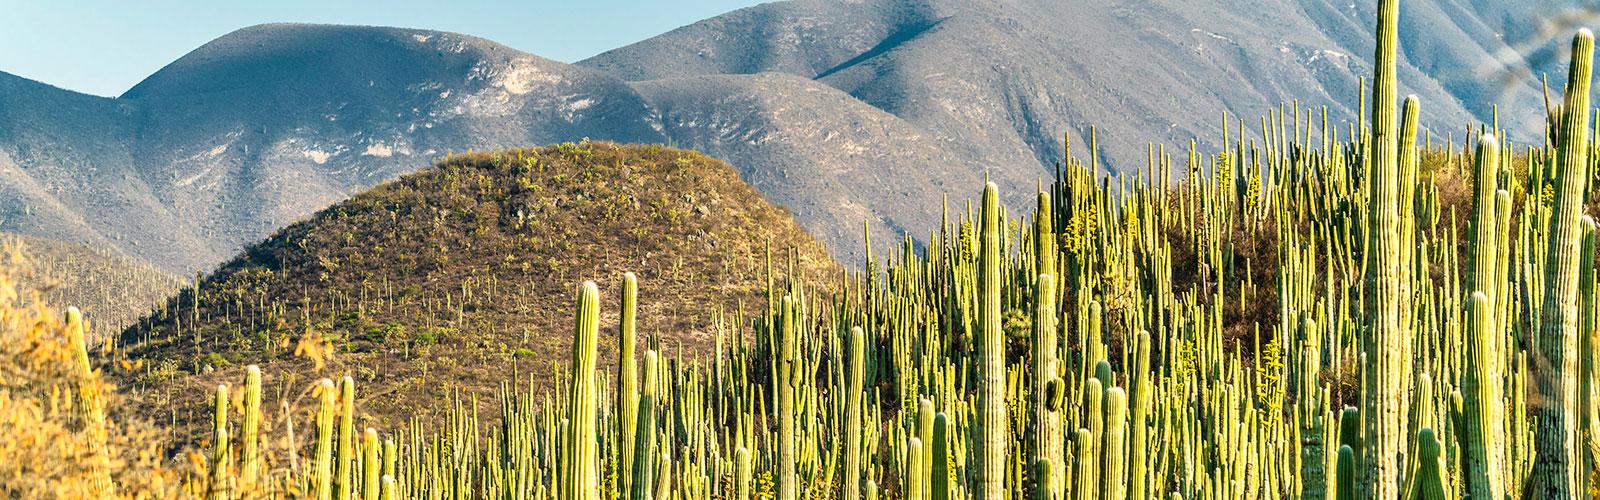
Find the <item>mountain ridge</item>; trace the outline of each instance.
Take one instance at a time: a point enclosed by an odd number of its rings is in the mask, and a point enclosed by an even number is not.
[[[862,261],[863,221],[875,230],[921,238],[937,228],[937,200],[984,177],[998,182],[1012,208],[1027,206],[1032,189],[1064,152],[1063,135],[1082,149],[1096,124],[1099,159],[1110,173],[1141,171],[1151,143],[1179,148],[1192,139],[1207,147],[1219,142],[1224,112],[1233,137],[1260,137],[1258,117],[1298,98],[1308,113],[1326,107],[1334,123],[1357,116],[1357,87],[1369,69],[1371,6],[1320,0],[1262,0],[1247,6],[1165,0],[1131,5],[1089,6],[1027,0],[789,1],[742,8],[568,65],[468,35],[421,29],[281,23],[247,27],[206,43],[115,98],[88,96],[0,73],[0,214],[0,229],[113,248],[182,274],[209,269],[245,245],[367,187],[395,178],[444,153],[596,139],[682,145],[734,163],[743,178],[789,209],[845,262]],[[1493,118],[1493,108],[1466,109],[1462,102],[1501,102],[1499,120],[1521,140],[1538,138],[1543,111],[1534,80],[1493,69],[1507,53],[1527,55],[1531,74],[1557,66],[1561,43],[1533,36],[1548,29],[1531,21],[1557,10],[1531,1],[1425,0],[1403,7],[1401,86],[1423,97],[1424,121],[1440,133]]]

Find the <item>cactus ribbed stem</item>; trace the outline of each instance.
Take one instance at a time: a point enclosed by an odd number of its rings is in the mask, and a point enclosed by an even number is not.
[[[950,493],[951,479],[948,465],[950,460],[948,446],[948,418],[943,412],[934,416],[931,449],[929,455],[931,463],[931,471],[928,497],[932,500],[948,500],[952,497]]]
[[[735,453],[735,465],[736,469],[735,490],[734,500],[751,500],[752,488],[752,474],[749,450],[740,446]]]
[[[1404,256],[1412,247],[1401,239],[1403,221],[1411,212],[1399,206],[1401,168],[1398,163],[1399,134],[1396,105],[1399,0],[1380,0],[1378,5],[1372,111],[1373,121],[1367,187],[1369,215],[1366,280],[1366,363],[1362,391],[1366,449],[1362,451],[1365,469],[1365,492],[1371,498],[1398,498],[1404,473],[1403,452],[1406,447],[1409,382],[1411,369],[1410,338],[1403,320],[1410,301],[1402,289]]]
[[[243,416],[239,444],[241,461],[239,487],[243,492],[254,492],[259,486],[260,465],[259,454],[262,386],[261,371],[256,365],[248,365],[246,369]]]
[[[380,490],[380,470],[381,466],[380,447],[381,447],[377,431],[369,427],[364,430],[362,438],[362,481],[361,498],[372,498],[378,495]]]
[[[845,500],[858,500],[860,494],[859,484],[862,474],[861,468],[862,462],[862,426],[863,384],[865,373],[865,336],[861,327],[852,327],[848,337],[849,352],[846,388],[846,400],[844,430],[844,457],[841,498]],[[920,499],[922,495],[908,496],[910,499]],[[912,475],[921,476],[919,467]]]
[[[619,344],[616,400],[617,442],[620,453],[618,469],[618,491],[631,492],[632,465],[638,406],[638,391],[636,357],[637,278],[633,272],[624,273],[619,330]]]
[[[350,500],[354,495],[354,472],[353,468],[355,457],[354,405],[355,391],[353,377],[342,377],[339,386],[339,419],[337,439],[337,454],[335,458],[334,497],[338,500]]]
[[[562,491],[572,500],[599,500],[598,470],[597,393],[596,365],[599,312],[599,290],[594,282],[583,282],[578,291],[572,354],[572,382],[569,403],[569,423],[571,427],[567,436],[567,480]]]
[[[1490,300],[1483,292],[1473,292],[1469,307],[1466,348],[1467,364],[1461,385],[1463,400],[1462,411],[1466,438],[1463,443],[1466,470],[1465,481],[1466,490],[1474,498],[1501,498],[1500,472],[1504,466],[1501,462],[1498,423],[1504,420],[1501,409],[1499,364],[1504,356],[1495,350],[1492,305]]]
[[[1001,268],[1002,263],[1000,232],[1002,228],[997,186],[992,181],[985,186],[982,203],[979,309],[981,317],[978,346],[978,362],[979,376],[977,425],[978,429],[977,482],[972,493],[975,498],[983,500],[1001,500],[1004,496],[1008,446],[1010,442],[1007,428],[1005,354],[1004,334],[1002,329]]]
[[[658,354],[653,350],[647,350],[644,356],[643,382],[639,402],[638,420],[636,426],[638,434],[635,441],[630,499],[635,500],[647,500],[651,498],[652,476],[655,470],[651,461],[655,457],[656,425],[656,403],[658,380]]]
[[[332,464],[334,449],[333,438],[334,422],[337,417],[337,389],[332,380],[322,378],[317,389],[318,409],[315,419],[317,430],[313,456],[313,473],[312,486],[313,496],[319,500],[330,500],[333,496],[332,480],[333,472]]]
[[[1063,451],[1061,415],[1057,408],[1052,408],[1049,403],[1050,397],[1060,397],[1051,394],[1053,384],[1059,384],[1056,355],[1057,347],[1057,336],[1055,302],[1055,283],[1054,274],[1042,273],[1037,276],[1035,286],[1036,294],[1033,327],[1033,412],[1035,431],[1032,455],[1051,468],[1065,465],[1061,459]],[[1057,499],[1062,470],[1050,470],[1049,480],[1035,479],[1033,487],[1051,492],[1042,498]]]
[[[1581,465],[1577,452],[1577,362],[1579,223],[1585,197],[1585,184],[1590,174],[1589,125],[1591,68],[1594,46],[1593,34],[1584,29],[1573,39],[1571,64],[1565,103],[1562,108],[1558,144],[1557,181],[1560,187],[1555,191],[1554,210],[1549,219],[1548,241],[1544,259],[1544,294],[1540,317],[1539,354],[1541,368],[1535,372],[1540,398],[1534,412],[1536,459],[1532,478],[1534,495],[1540,498],[1569,498],[1577,485],[1578,470]]]
[[[229,433],[227,429],[227,420],[229,409],[229,391],[227,385],[218,385],[215,393],[213,413],[214,419],[213,423],[211,467],[210,490],[209,498],[213,500],[225,500],[230,498],[228,482],[231,477],[231,473],[229,465]]]
[[[795,412],[797,381],[795,350],[797,339],[794,322],[794,310],[796,306],[792,297],[786,296],[782,299],[780,327],[778,371],[773,384],[778,397],[778,435],[779,456],[777,486],[777,500],[795,500],[797,496],[796,461],[796,417]]]

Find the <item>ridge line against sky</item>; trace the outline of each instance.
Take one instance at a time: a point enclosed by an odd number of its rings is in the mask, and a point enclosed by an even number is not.
[[[454,32],[488,39],[534,55],[570,63],[730,11],[759,4],[765,0],[461,0],[444,4],[422,0],[377,1],[363,0],[324,2],[313,0],[276,0],[265,2],[242,0],[84,0],[80,1],[22,0],[6,3],[0,27],[0,71],[77,92],[106,97],[117,96],[176,59],[210,41],[241,28],[259,24],[283,22],[387,26]]]

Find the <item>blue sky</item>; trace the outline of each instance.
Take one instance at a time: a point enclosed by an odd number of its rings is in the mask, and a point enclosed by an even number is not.
[[[458,32],[490,39],[527,52],[557,60],[571,62],[737,8],[763,3],[758,0],[471,0],[449,1],[393,0],[0,0],[0,70],[71,90],[105,96],[116,96],[163,66],[204,43],[241,27],[270,22],[305,22],[396,26]]]

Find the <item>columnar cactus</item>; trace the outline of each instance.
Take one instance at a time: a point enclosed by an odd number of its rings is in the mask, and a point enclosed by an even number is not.
[[[1127,484],[1126,468],[1127,444],[1127,396],[1121,388],[1113,387],[1106,390],[1107,426],[1101,454],[1104,465],[1101,471],[1105,484],[1101,490],[1106,498],[1127,498]]]
[[[1585,29],[1574,38],[1566,97],[1560,113],[1557,172],[1559,187],[1555,192],[1554,209],[1549,219],[1548,241],[1544,257],[1544,293],[1540,316],[1539,354],[1544,368],[1536,371],[1540,400],[1534,411],[1536,460],[1532,478],[1535,496],[1541,498],[1570,498],[1577,487],[1577,473],[1581,464],[1577,452],[1577,361],[1579,226],[1590,169],[1589,127],[1591,68],[1594,46],[1593,34]]]
[[[739,447],[735,453],[735,466],[736,470],[735,481],[735,500],[751,500],[752,488],[752,474],[749,450],[743,447]]]
[[[649,500],[653,492],[653,475],[655,471],[652,461],[656,454],[656,409],[658,361],[658,354],[653,350],[647,350],[644,357],[644,377],[639,402],[639,409],[636,427],[638,434],[634,441],[632,482],[630,496],[631,500]]]
[[[1035,488],[1049,490],[1046,496],[1053,500],[1058,500],[1060,487],[1057,483],[1064,471],[1061,415],[1058,409],[1048,404],[1051,397],[1059,400],[1061,389],[1056,357],[1057,345],[1057,333],[1055,303],[1053,299],[1055,292],[1054,274],[1042,273],[1037,276],[1035,286],[1036,297],[1033,327],[1033,415],[1035,432],[1033,446],[1034,459],[1044,459],[1045,465],[1062,469],[1050,471],[1050,481],[1035,479]]]
[[[952,497],[950,491],[951,481],[949,466],[950,457],[948,443],[948,431],[949,419],[943,412],[934,416],[933,431],[933,438],[929,455],[931,463],[930,483],[928,487],[928,497],[932,500],[948,500]]]
[[[796,416],[795,412],[797,379],[795,353],[797,335],[794,324],[795,306],[793,297],[785,296],[782,301],[780,315],[778,370],[773,383],[778,399],[778,436],[779,456],[777,486],[777,500],[795,500],[797,494],[796,463]]]
[[[239,487],[246,492],[254,492],[259,486],[261,465],[259,452],[262,387],[261,370],[255,365],[248,365],[246,369],[243,416],[240,435],[238,442],[240,450],[239,457],[241,461]]]
[[[1398,37],[1399,0],[1379,0],[1372,110],[1373,123],[1367,184],[1369,232],[1366,277],[1366,345],[1364,350],[1369,367],[1363,371],[1363,416],[1367,447],[1362,453],[1370,498],[1398,498],[1404,471],[1402,453],[1406,445],[1406,422],[1411,365],[1410,340],[1404,318],[1410,302],[1403,289],[1403,257],[1412,247],[1402,240],[1402,219],[1410,216],[1410,211],[1398,206],[1399,190],[1398,140],[1400,132],[1396,117],[1396,68]]]
[[[229,391],[227,385],[219,385],[216,389],[214,401],[212,444],[210,491],[208,496],[213,500],[227,500],[230,496],[229,479],[231,478],[229,452],[229,434],[227,428],[227,420],[229,409]]]
[[[333,476],[333,468],[332,463],[334,451],[333,436],[334,422],[337,417],[337,389],[331,379],[322,379],[317,387],[318,407],[315,420],[317,430],[313,458],[313,471],[312,488],[313,496],[319,500],[330,500],[333,496],[332,480]]]
[[[1472,293],[1468,314],[1466,350],[1467,365],[1462,372],[1461,392],[1463,397],[1462,412],[1465,438],[1462,443],[1465,455],[1465,487],[1472,498],[1502,498],[1503,489],[1499,479],[1504,466],[1498,424],[1505,419],[1502,410],[1500,365],[1505,357],[1495,349],[1497,345],[1491,301],[1482,291]]]
[[[338,418],[337,451],[334,467],[335,471],[333,496],[338,500],[350,500],[354,495],[354,478],[353,474],[354,454],[354,407],[355,391],[353,377],[342,377],[339,386],[339,400],[340,408]]]
[[[637,279],[633,272],[624,273],[619,330],[619,343],[616,402],[617,444],[623,452],[619,454],[618,477],[618,491],[631,492],[632,463],[638,408],[638,397],[637,372],[635,352],[636,346]]]
[[[980,384],[978,390],[979,411],[977,419],[980,452],[977,456],[978,475],[974,493],[976,498],[984,500],[1001,500],[1004,494],[1008,446],[1010,442],[1005,398],[1006,388],[1004,334],[1002,328],[1001,279],[1001,247],[1000,233],[1002,229],[997,185],[991,182],[986,185],[983,195],[982,206],[979,305],[981,321],[978,340],[978,367]]]
[[[377,430],[369,427],[364,430],[362,437],[362,453],[361,457],[362,475],[361,498],[365,499],[379,496],[380,492],[381,465],[380,449],[381,445],[379,439]]]
[[[860,327],[853,327],[849,333],[849,351],[847,376],[844,431],[844,457],[841,498],[848,500],[859,500],[862,459],[862,429],[863,383],[865,375],[865,346],[864,333]],[[921,495],[907,497],[913,499],[918,499]],[[921,476],[920,471],[915,475]]]
[[[904,491],[906,498],[921,498],[924,493],[924,477],[920,474],[924,458],[923,446],[920,438],[912,437],[907,441],[907,472],[904,478]]]
[[[1418,466],[1416,472],[1416,490],[1411,496],[1423,500],[1443,500],[1446,496],[1444,490],[1444,481],[1440,453],[1440,443],[1436,438],[1432,429],[1423,427],[1418,433]]]
[[[599,397],[595,372],[597,351],[599,312],[599,292],[594,282],[585,282],[579,286],[572,353],[572,377],[569,401],[569,431],[567,435],[567,479],[562,491],[572,500],[599,500],[598,465],[597,402]]]

